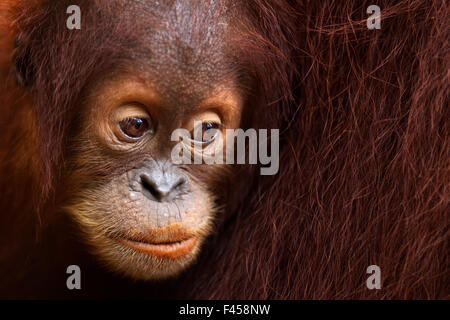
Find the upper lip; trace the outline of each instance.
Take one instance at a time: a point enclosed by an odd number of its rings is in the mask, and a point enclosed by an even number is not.
[[[127,234],[120,237],[125,240],[150,244],[159,245],[166,245],[184,241],[193,238],[197,236],[194,233],[178,227],[167,226],[163,228],[150,230],[146,232],[132,232],[132,234]]]
[[[179,235],[178,237],[168,239],[168,236],[160,237],[157,239],[141,236],[129,238],[126,237],[119,239],[119,242],[130,248],[141,252],[145,254],[155,256],[161,258],[177,259],[191,252],[197,243],[198,239],[196,236],[191,236],[187,237],[185,233],[183,236]]]

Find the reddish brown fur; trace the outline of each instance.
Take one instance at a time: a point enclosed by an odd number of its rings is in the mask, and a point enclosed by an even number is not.
[[[290,5],[283,1],[258,0],[248,5],[249,21],[243,22],[240,43],[253,77],[258,79],[259,92],[264,92],[264,106],[259,106],[257,126],[281,127],[280,173],[273,177],[259,177],[254,183],[251,196],[222,224],[195,266],[174,283],[163,284],[169,297],[220,298],[332,299],[369,298],[449,298],[449,178],[450,160],[448,92],[448,35],[450,10],[444,1],[379,1],[383,17],[381,30],[367,30],[365,10],[372,1],[299,1]],[[40,12],[28,2],[0,19],[0,77],[7,80],[0,93],[2,137],[0,146],[1,186],[0,262],[2,274],[23,273],[14,257],[35,240],[32,231],[39,221],[35,204],[40,204],[43,221],[50,221],[52,196],[63,164],[63,146],[71,116],[70,105],[87,79],[101,69],[109,68],[109,59],[120,56],[119,48],[113,47],[112,43],[121,43],[131,35],[122,33],[110,42],[101,41],[101,29],[72,36],[97,38],[98,48],[60,46],[54,39],[24,39],[40,55],[32,59],[43,64],[35,66],[34,104],[27,91],[16,87],[11,76],[12,39],[17,30],[23,30],[25,35],[32,35],[41,28],[42,15],[52,13]],[[372,264],[380,265],[382,272],[382,290],[366,289],[366,267]],[[17,114],[32,118],[31,111],[38,117],[37,129],[18,127]],[[152,297],[152,285],[142,287],[140,293]],[[9,8],[17,1],[3,1],[2,6]],[[50,74],[58,74],[60,78],[48,80]],[[108,58],[98,60],[98,52]],[[99,21],[106,28],[115,26]],[[57,59],[62,49],[64,59]],[[33,143],[35,131],[39,142]],[[24,129],[31,134],[21,136]]]

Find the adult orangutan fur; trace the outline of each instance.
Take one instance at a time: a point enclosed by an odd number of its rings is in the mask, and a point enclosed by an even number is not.
[[[246,66],[249,77],[256,83],[253,96],[262,98],[251,106],[258,109],[252,116],[252,127],[280,128],[280,169],[276,176],[254,176],[247,195],[236,202],[236,208],[216,221],[214,233],[207,241],[196,263],[177,278],[156,282],[135,282],[112,274],[98,263],[79,238],[83,231],[69,219],[59,205],[64,197],[58,190],[64,170],[71,123],[80,111],[74,106],[88,82],[100,69],[112,68],[136,30],[131,28],[115,32],[115,22],[99,19],[95,27],[78,33],[60,29],[44,33],[57,13],[48,9],[46,0],[21,1],[3,0],[0,6],[0,190],[0,298],[63,297],[71,298],[117,296],[148,298],[281,299],[407,299],[449,298],[449,183],[450,179],[449,106],[449,4],[438,0],[380,1],[310,1],[256,0],[239,2],[246,14],[239,31],[240,57]],[[65,267],[78,264],[83,271],[83,291],[67,291]],[[381,30],[368,30],[366,8],[374,3],[382,9]],[[376,264],[381,268],[382,286],[380,290],[368,290],[366,268]],[[96,47],[71,45],[81,34],[96,43]],[[13,69],[32,64],[16,79]]]

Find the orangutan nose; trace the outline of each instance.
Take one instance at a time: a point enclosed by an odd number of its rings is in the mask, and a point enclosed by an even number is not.
[[[164,173],[160,170],[156,169],[157,170],[147,170],[139,175],[140,181],[142,188],[143,194],[148,198],[155,201],[164,202],[169,202],[176,198],[176,197],[180,195],[182,188],[186,183],[186,180],[182,177],[176,174],[170,172],[168,173]]]

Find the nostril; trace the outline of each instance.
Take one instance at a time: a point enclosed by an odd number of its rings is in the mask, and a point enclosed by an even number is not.
[[[164,196],[162,192],[159,189],[156,184],[151,178],[146,175],[140,175],[141,183],[144,189],[150,192],[152,196],[156,198],[157,200],[161,200]]]
[[[174,185],[173,190],[175,190],[181,188],[185,183],[186,182],[184,178],[180,178],[176,184]]]
[[[181,177],[177,180],[173,178],[169,177],[158,177],[154,178],[147,174],[141,174],[139,177],[143,192],[150,198],[157,201],[161,201],[165,200],[170,201],[172,197],[180,193],[181,188],[185,184],[186,180]]]

